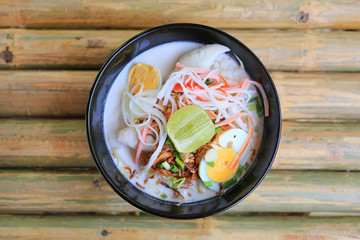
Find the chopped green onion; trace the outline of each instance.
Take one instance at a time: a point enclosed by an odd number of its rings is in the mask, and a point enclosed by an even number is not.
[[[177,182],[179,180],[177,178],[173,177],[170,178],[166,180],[169,181],[173,183],[173,184]]]
[[[249,110],[250,111],[256,111],[258,116],[258,117],[262,117],[263,116],[263,112],[262,109],[263,109],[261,105],[258,97],[253,97],[255,98],[251,98],[248,102],[247,106],[246,106]]]
[[[244,168],[246,171],[248,169],[249,165],[246,161]]]
[[[207,162],[208,165],[212,167],[216,166],[215,165],[215,163],[213,162]]]
[[[164,168],[167,170],[170,170],[170,166],[168,162],[166,161],[162,162],[161,164],[163,167]]]
[[[173,151],[172,154],[176,157],[181,158],[181,156],[179,152],[177,151]]]
[[[255,101],[257,97],[253,97],[255,98],[251,98],[248,102],[248,103],[252,103],[255,102]]]
[[[247,107],[249,111],[255,111],[256,109],[256,105],[254,104],[249,104],[245,106]]]
[[[163,164],[157,164],[157,167],[161,168],[165,168],[161,165]]]
[[[244,170],[244,166],[243,165],[239,165],[239,167],[236,173],[235,177],[238,178],[240,177],[243,170]]]
[[[224,189],[228,188],[237,182],[239,177],[240,177],[243,170],[244,170],[244,166],[242,165],[240,165],[234,177],[233,177],[222,185],[222,186]]]
[[[204,83],[207,85],[210,85],[210,80],[208,79],[206,79]]]
[[[171,140],[169,139],[171,138],[167,138],[166,143],[167,145],[172,146],[173,144]]]
[[[170,170],[174,172],[175,173],[179,171],[178,167],[175,165],[171,165]]]
[[[163,192],[160,196],[164,199],[168,198],[166,197],[168,196],[164,193]]]
[[[227,189],[228,188],[237,182],[237,179],[233,177],[234,178],[232,178],[226,182],[222,185],[223,189]]]
[[[213,186],[212,182],[210,181],[206,182],[204,182],[205,187],[209,187]]]
[[[221,127],[216,127],[215,130],[215,134],[213,135],[216,135],[220,130],[221,132]]]
[[[175,187],[178,188],[183,184],[186,179],[187,178],[181,178],[179,182],[178,181]]]
[[[183,170],[185,169],[185,165],[181,160],[180,158],[176,157],[175,161],[176,161]]]
[[[182,178],[178,179],[174,177],[172,177],[166,180],[172,182],[172,186],[170,187],[177,189],[181,186],[186,179],[187,178]]]

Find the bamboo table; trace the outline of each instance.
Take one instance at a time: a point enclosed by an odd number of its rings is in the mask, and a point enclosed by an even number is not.
[[[168,239],[360,239],[360,18],[360,1],[311,0],[205,1],[159,1],[151,0],[133,1],[69,0],[55,1],[44,0],[10,1],[0,0],[0,232],[0,239]],[[282,138],[278,154],[272,168],[260,186],[244,201],[226,212],[209,218],[187,221],[168,220],[140,212],[119,198],[110,188],[96,170],[90,155],[86,141],[84,116],[88,94],[98,70],[114,50],[129,38],[147,28],[172,22],[194,22],[220,28],[236,37],[252,49],[271,72],[280,97],[283,115]]]

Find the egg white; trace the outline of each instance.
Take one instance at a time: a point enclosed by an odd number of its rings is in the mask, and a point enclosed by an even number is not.
[[[230,129],[222,133],[219,137],[219,145],[224,148],[227,148],[230,142],[232,142],[232,149],[236,152],[238,152],[240,149],[243,143],[246,139],[247,137],[247,133],[243,130],[239,128],[232,128],[234,129]]]
[[[210,189],[215,191],[219,191],[220,190],[220,186],[219,183],[213,182],[208,176],[206,170],[206,164],[207,164],[205,160],[203,158],[200,162],[198,173],[199,173],[199,176],[203,182],[212,182],[212,186],[208,187]]]

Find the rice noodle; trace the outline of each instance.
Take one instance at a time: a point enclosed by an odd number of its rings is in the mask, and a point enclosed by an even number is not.
[[[136,89],[139,84],[137,84],[129,91],[125,91],[122,101],[122,108],[123,116],[125,124],[129,127],[133,127],[136,131],[138,136],[139,141],[144,145],[151,146],[157,146],[148,163],[145,167],[146,172],[150,168],[160,152],[165,141],[167,136],[165,128],[166,124],[166,118],[160,110],[163,110],[163,106],[157,104],[157,100],[156,95],[160,92],[157,90],[143,90],[142,84],[140,84],[141,87],[137,94],[133,95],[134,89]],[[141,132],[144,127],[147,127],[151,133],[150,134],[154,136],[154,140],[150,142],[145,140],[145,136],[142,135]],[[175,101],[171,97],[170,101],[172,104],[172,112],[176,111]],[[133,122],[141,115],[142,122]],[[159,132],[151,125],[155,123],[159,128]],[[149,100],[153,97],[153,101],[146,101],[146,105],[141,101]]]
[[[178,71],[173,72],[157,96],[158,99],[164,99],[164,105],[171,101],[171,93],[173,90],[175,85],[177,84],[181,87],[183,95],[179,97],[179,108],[183,107],[187,105],[194,104],[199,106],[206,110],[217,111],[215,122],[216,123],[223,119],[226,119],[237,113],[242,112],[249,114],[254,118],[257,119],[259,118],[252,112],[246,106],[251,98],[258,95],[256,91],[251,85],[256,86],[260,91],[264,100],[265,112],[266,117],[268,114],[267,101],[265,93],[260,84],[251,80],[247,80],[246,84],[242,88],[226,87],[227,83],[225,79],[214,70],[195,68],[185,66],[181,64],[177,63]],[[209,86],[204,82],[210,78],[217,81],[222,78],[223,82],[215,85],[211,84]],[[235,121],[238,126],[244,129],[247,129],[247,125],[238,119]],[[235,126],[232,123],[231,126]]]

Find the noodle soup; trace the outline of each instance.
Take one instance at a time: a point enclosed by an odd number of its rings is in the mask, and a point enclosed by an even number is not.
[[[261,100],[258,94],[263,92],[262,86],[250,79],[239,59],[230,53],[226,46],[215,44],[206,46],[193,42],[170,42],[150,49],[139,55],[126,65],[115,81],[106,99],[104,118],[104,132],[108,148],[119,171],[135,186],[151,196],[173,202],[193,202],[213,197],[228,190],[241,179],[255,156],[262,137],[263,117],[268,115],[266,97],[264,93]]]

